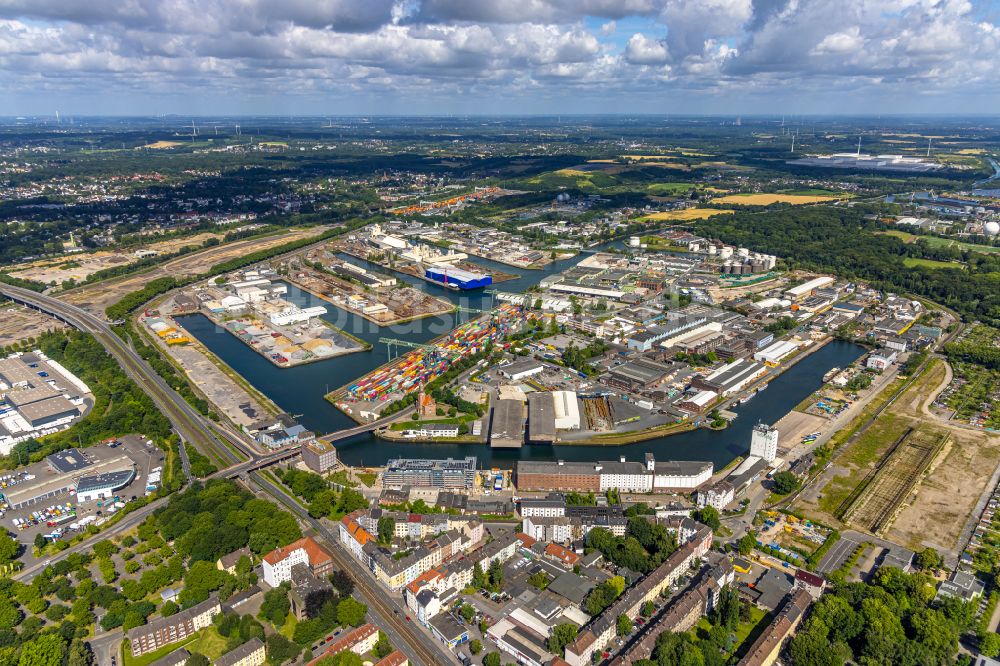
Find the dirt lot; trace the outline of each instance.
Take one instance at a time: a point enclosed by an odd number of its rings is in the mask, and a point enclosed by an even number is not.
[[[968,429],[944,426],[933,429],[949,432],[951,440],[940,453],[917,488],[915,498],[901,510],[887,535],[890,540],[913,549],[931,545],[943,553],[956,554],[960,545],[957,541],[965,523],[987,485],[1000,459],[1000,437],[990,436]]]
[[[137,261],[136,250],[150,250],[165,254],[173,253],[186,245],[200,245],[209,238],[222,238],[224,234],[205,232],[191,236],[160,241],[122,251],[114,251],[100,250],[93,252],[70,255],[56,259],[46,259],[14,267],[10,272],[14,276],[47,284],[58,284],[71,279],[78,281],[85,280],[88,276],[101,270]]]
[[[947,375],[944,363],[938,360],[917,380],[869,430],[836,458],[831,468],[818,479],[816,490],[801,495],[796,507],[810,516],[833,525],[844,525],[833,514],[908,427],[915,427],[923,438],[948,436],[949,440],[932,462],[913,492],[903,501],[894,521],[883,529],[889,540],[912,549],[932,545],[946,555],[954,556],[959,546],[958,541],[966,521],[988,484],[1000,460],[1000,436],[987,435],[981,431],[948,424],[930,415],[926,407],[946,384]]]
[[[88,285],[66,292],[62,299],[83,307],[98,315],[103,315],[106,308],[119,300],[126,294],[140,289],[148,282],[156,278],[168,276],[188,276],[201,273],[220,262],[285,243],[307,237],[316,236],[327,230],[324,226],[315,228],[291,230],[281,234],[258,239],[248,239],[214,247],[173,259],[144,272]]]
[[[64,324],[58,320],[42,313],[13,303],[6,303],[0,307],[0,347],[5,347],[30,337],[36,337],[39,333],[49,330],[59,330],[67,328]]]
[[[795,411],[791,411],[779,420],[774,427],[779,431],[779,455],[786,456],[787,452],[803,448],[801,442],[803,437],[810,434],[824,429],[828,421],[822,417]],[[791,459],[798,456],[787,456]]]
[[[160,340],[155,340],[161,350],[175,359],[193,384],[202,392],[218,411],[234,423],[241,426],[248,425],[279,412],[270,402],[253,394],[238,381],[224,370],[221,361],[217,364],[207,356],[209,352],[199,343],[183,346],[169,347]]]

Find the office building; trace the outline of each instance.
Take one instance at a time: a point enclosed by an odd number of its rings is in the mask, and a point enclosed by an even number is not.
[[[329,443],[318,439],[310,439],[302,443],[301,455],[304,463],[313,471],[317,473],[323,474],[337,465],[337,452],[335,447]]]
[[[472,488],[475,482],[477,459],[473,455],[460,460],[449,458],[444,460],[424,459],[393,459],[387,463],[382,479],[383,487],[400,488],[404,486],[417,487],[452,488]]]

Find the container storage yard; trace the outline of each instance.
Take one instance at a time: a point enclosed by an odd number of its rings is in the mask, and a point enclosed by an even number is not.
[[[491,344],[498,342],[519,326],[523,318],[523,308],[505,303],[486,316],[458,327],[439,340],[422,348],[411,351],[395,362],[380,368],[335,393],[332,397],[337,407],[357,420],[367,420],[377,416],[384,407],[414,391],[442,375],[454,362],[481,352]]]

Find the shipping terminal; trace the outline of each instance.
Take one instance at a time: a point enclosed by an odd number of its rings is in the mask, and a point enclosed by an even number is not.
[[[427,280],[453,290],[471,290],[486,287],[492,285],[492,276],[484,273],[476,273],[448,265],[439,265],[425,268],[424,276]]]

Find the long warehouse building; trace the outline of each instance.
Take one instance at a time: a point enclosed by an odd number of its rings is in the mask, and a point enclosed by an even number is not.
[[[616,461],[584,462],[550,461],[518,461],[515,470],[515,484],[519,491],[559,491],[604,492],[612,488],[628,492],[666,492],[695,489],[711,479],[714,467],[710,461],[671,461],[657,462],[652,454],[647,454],[645,464],[626,461],[623,457]]]
[[[86,501],[106,494],[108,490],[116,490],[129,484],[135,475],[135,465],[130,457],[123,455],[101,461],[91,462],[79,449],[72,449],[47,456],[46,461],[55,474],[35,478],[6,489],[5,494],[8,503],[12,509],[18,509],[42,502],[71,491],[77,492],[81,486],[85,492],[80,501]]]

